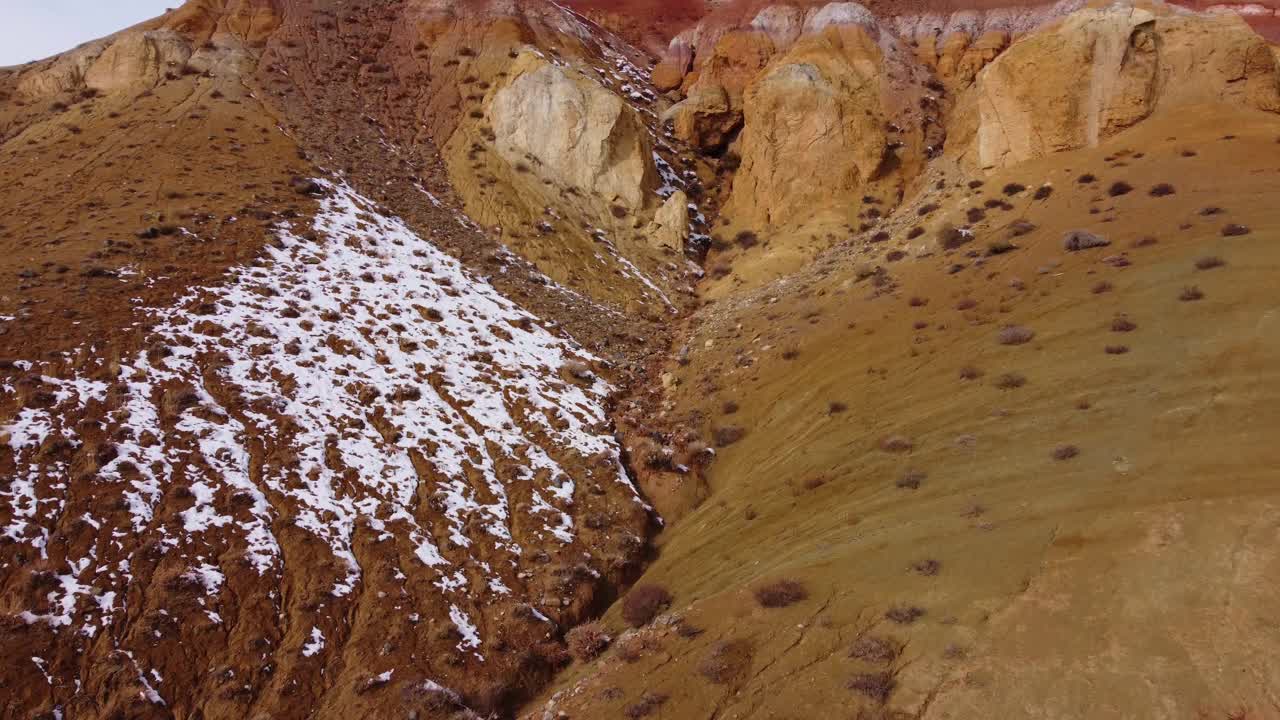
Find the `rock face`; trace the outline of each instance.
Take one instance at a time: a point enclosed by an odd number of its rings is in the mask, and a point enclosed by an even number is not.
[[[752,228],[779,225],[810,216],[816,209],[854,194],[865,185],[901,167],[901,158],[920,152],[919,122],[907,110],[918,95],[918,86],[911,83],[891,88],[892,78],[911,74],[906,55],[890,44],[888,54],[864,26],[842,25],[802,39],[790,52],[776,60],[748,89],[744,98],[745,121],[740,143],[742,161],[725,214]],[[891,130],[904,126],[916,126],[913,133],[891,135]]]
[[[496,150],[512,165],[531,164],[532,175],[565,185],[596,191],[608,202],[634,209],[643,207],[647,195],[658,185],[649,134],[634,112],[622,99],[590,80],[551,63],[531,51],[520,54],[510,70],[511,82],[494,93],[490,108]]]
[[[1274,112],[1280,109],[1275,59],[1267,44],[1234,15],[1190,15],[1163,9],[1116,8],[1077,12],[1057,24],[1020,40],[978,74],[973,88],[960,101],[950,133],[954,149],[969,163],[982,167],[1002,167],[1058,151],[1094,145],[1157,112],[1202,103],[1229,103]]]
[[[651,243],[659,247],[663,246],[676,250],[682,249],[689,236],[689,200],[685,192],[676,190],[662,205],[655,214],[654,219],[649,225],[644,233]]]
[[[724,147],[741,125],[743,114],[744,94],[748,86],[767,65],[774,53],[774,45],[768,34],[752,30],[729,33],[719,40],[710,58],[702,67],[687,93],[687,99],[671,108],[665,116],[673,121],[676,137],[703,151],[715,151]]]

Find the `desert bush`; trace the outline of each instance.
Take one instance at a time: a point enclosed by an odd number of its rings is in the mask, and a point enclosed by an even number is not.
[[[807,598],[808,594],[804,586],[800,583],[792,580],[782,579],[757,588],[754,592],[755,599],[761,607],[772,609],[786,607]]]
[[[1071,459],[1079,455],[1079,448],[1070,444],[1064,444],[1055,447],[1051,454],[1053,459],[1059,461],[1063,461]]]
[[[962,311],[971,309],[977,306],[977,301],[971,298],[962,298],[955,304],[955,309]]]
[[[877,664],[889,663],[896,659],[900,651],[899,646],[892,641],[876,636],[862,635],[851,645],[849,653],[850,657]]]
[[[1126,317],[1122,315],[1114,318],[1111,323],[1110,328],[1112,332],[1118,332],[1123,333],[1130,332],[1137,329],[1137,325]]]
[[[950,223],[946,223],[937,231],[937,239],[940,247],[944,250],[953,250],[963,246],[972,240],[973,234],[969,231],[957,228]]]
[[[1159,183],[1150,189],[1149,194],[1154,197],[1163,197],[1175,194],[1176,190],[1170,183]]]
[[[1206,206],[1199,211],[1200,216],[1212,216],[1225,213],[1223,208],[1216,206]]]
[[[638,701],[627,706],[624,710],[624,715],[630,720],[636,720],[640,718],[646,717],[652,714],[667,701],[668,697],[666,694],[646,691]]]
[[[722,448],[734,444],[743,438],[746,433],[742,427],[729,425],[718,427],[713,430],[713,441],[716,447]]]
[[[1108,189],[1108,195],[1112,197],[1117,197],[1125,195],[1131,192],[1133,188],[1130,184],[1124,181],[1115,181]]]
[[[927,203],[917,208],[917,214],[922,217],[930,214],[940,207],[934,203]]]
[[[1186,286],[1179,295],[1179,300],[1184,302],[1193,301],[1197,301],[1204,298],[1204,294],[1197,286]]]
[[[855,674],[847,683],[847,687],[881,704],[886,703],[896,686],[896,681],[892,673],[885,671]]]
[[[1034,200],[1043,200],[1049,198],[1053,192],[1053,187],[1049,185],[1041,185],[1035,192],[1033,196]]]
[[[884,437],[880,440],[879,445],[880,449],[886,452],[902,453],[911,451],[914,447],[914,442],[908,437],[901,435],[892,435]]]
[[[912,307],[920,307],[924,306],[928,304],[928,299],[918,296],[913,296],[908,300],[908,304]]]
[[[996,240],[989,243],[987,249],[987,255],[992,256],[1001,255],[1017,249],[1017,246],[1007,240]]]
[[[1107,345],[1104,349],[1105,353],[1111,355],[1119,355],[1129,353],[1129,347],[1125,345]]]
[[[1132,247],[1136,248],[1140,248],[1152,246],[1158,244],[1159,240],[1153,236],[1143,236],[1137,239],[1132,242]]]
[[[985,219],[986,215],[985,211],[981,208],[971,207],[966,212],[966,219],[971,224],[975,224]]]
[[[751,644],[745,640],[731,640],[718,642],[712,647],[711,651],[698,666],[698,672],[714,684],[727,684],[744,673],[749,668],[752,654]]]
[[[914,226],[907,234],[907,239],[914,239],[924,234],[925,230],[920,226]]]
[[[971,365],[966,365],[961,368],[959,372],[960,378],[964,380],[974,380],[980,378],[983,374],[981,370]]]
[[[1094,182],[1097,180],[1096,176],[1090,173],[1086,173],[1081,175],[1077,179],[1077,183],[1082,184],[1089,184]]]
[[[664,587],[654,584],[642,584],[633,587],[623,600],[622,615],[624,620],[633,627],[641,627],[647,624],[659,613],[669,607],[672,601],[672,596]]]
[[[1073,252],[1082,250],[1110,245],[1110,240],[1085,230],[1073,230],[1065,233],[1063,237],[1063,246],[1065,250]]]
[[[1025,385],[1027,381],[1024,375],[1014,372],[1005,373],[998,377],[995,383],[995,387],[1002,389],[1014,389],[1019,388]]]
[[[756,233],[748,230],[743,230],[736,235],[734,240],[738,246],[744,249],[748,249],[757,245],[759,241]]]
[[[1020,237],[1028,234],[1034,231],[1038,226],[1024,219],[1014,220],[1009,227],[1009,233],[1010,237]]]
[[[941,563],[935,559],[929,558],[915,563],[911,566],[913,571],[924,576],[933,576],[937,575],[941,568]]]
[[[1222,258],[1215,256],[1206,256],[1198,259],[1195,263],[1196,270],[1206,270],[1224,266],[1227,263]]]
[[[845,412],[848,408],[847,404],[839,401],[831,401],[828,406],[828,413],[833,415]]]
[[[887,609],[884,615],[886,619],[899,624],[909,624],[913,623],[926,614],[925,610],[917,606],[909,605],[896,605]]]
[[[608,646],[611,640],[604,626],[598,622],[590,622],[573,628],[565,636],[568,649],[571,656],[579,662],[589,662],[599,656]]]
[[[903,473],[903,474],[895,483],[896,487],[904,489],[918,489],[925,479],[927,479],[927,474],[922,471],[909,469]]]
[[[998,342],[1003,345],[1021,345],[1030,342],[1035,336],[1035,332],[1032,330],[1023,326],[1014,325],[1010,325],[1001,329],[997,336]]]
[[[1109,281],[1103,280],[1097,283],[1092,287],[1091,292],[1094,294],[1102,294],[1111,291],[1114,286]]]
[[[1020,183],[1013,182],[1006,184],[1001,191],[1007,196],[1011,196],[1016,195],[1026,190],[1026,186]]]

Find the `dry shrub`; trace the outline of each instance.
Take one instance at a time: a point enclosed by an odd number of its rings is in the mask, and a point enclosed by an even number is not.
[[[758,236],[753,232],[745,230],[738,233],[735,237],[735,241],[738,246],[744,249],[748,249],[757,245],[758,243]]]
[[[742,676],[750,668],[753,652],[752,644],[746,640],[737,639],[715,643],[707,656],[698,666],[698,672],[714,684],[727,684]]]
[[[897,605],[888,609],[885,613],[885,618],[893,622],[900,624],[909,624],[913,623],[926,614],[925,610],[917,606],[911,605]]]
[[[944,250],[953,250],[961,247],[971,241],[973,237],[972,233],[955,227],[951,223],[947,223],[940,228],[937,234],[937,239],[940,247]]]
[[[807,598],[807,591],[801,583],[792,580],[782,579],[757,588],[754,593],[755,599],[762,608],[779,608],[786,607]]]
[[[615,654],[626,663],[636,663],[645,656],[650,648],[649,642],[639,634],[630,633],[619,639],[614,645]]]
[[[941,568],[941,563],[935,559],[930,558],[916,562],[912,566],[912,570],[918,574],[925,576],[933,576],[937,575]]]
[[[887,671],[855,674],[847,683],[847,687],[879,703],[885,703],[896,687],[896,681],[892,673]]]
[[[646,625],[659,613],[669,607],[673,597],[664,587],[654,584],[642,584],[634,587],[623,600],[622,617],[632,627],[640,627]]]
[[[722,448],[734,444],[743,438],[746,434],[744,429],[739,426],[723,426],[713,429],[713,441],[716,447]]]
[[[897,453],[908,452],[914,449],[914,442],[908,437],[901,435],[891,435],[882,439],[879,444],[880,449],[884,451]]]
[[[981,370],[971,365],[966,365],[960,369],[959,374],[960,378],[964,380],[974,380],[980,378],[983,374]]]
[[[1036,190],[1033,196],[1034,200],[1043,200],[1049,198],[1053,192],[1053,187],[1048,185],[1043,185]]]
[[[1026,377],[1019,373],[1011,372],[1000,375],[995,382],[995,386],[1000,389],[1014,389],[1019,388],[1025,385],[1027,381]]]
[[[1130,348],[1126,345],[1107,345],[1104,349],[1105,353],[1111,355],[1118,355],[1127,354]]]
[[[1196,270],[1207,270],[1224,266],[1227,263],[1222,258],[1215,256],[1206,256],[1198,259],[1195,263]]]
[[[850,657],[862,660],[871,663],[882,664],[891,662],[897,658],[900,652],[900,647],[894,641],[876,636],[862,635],[852,645],[849,652]]]
[[[1119,332],[1121,333],[1130,332],[1137,329],[1137,325],[1126,317],[1122,316],[1117,316],[1111,323],[1110,328],[1112,332]]]
[[[1003,187],[1002,192],[1007,196],[1011,196],[1016,195],[1026,190],[1026,186],[1019,183],[1008,183]]]
[[[1063,461],[1071,459],[1079,455],[1079,447],[1069,444],[1058,445],[1053,451],[1052,456],[1054,460]]]
[[[1240,224],[1230,223],[1223,227],[1221,231],[1221,234],[1226,237],[1242,236],[1247,235],[1251,232],[1248,227]]]
[[[1065,250],[1072,252],[1110,245],[1110,241],[1103,237],[1084,230],[1072,230],[1064,234],[1063,241],[1063,246]]]
[[[955,309],[962,311],[971,309],[977,306],[977,301],[971,298],[963,298],[956,302]]]
[[[1175,194],[1176,190],[1170,183],[1159,183],[1150,189],[1149,194],[1154,197],[1163,197]]]
[[[1089,184],[1094,182],[1097,180],[1096,176],[1090,173],[1086,173],[1081,175],[1077,179],[1077,183],[1082,184]]]
[[[650,691],[646,691],[638,701],[627,706],[624,710],[624,715],[631,720],[646,717],[652,714],[667,701],[668,697],[665,693],[657,693]]]
[[[1102,294],[1111,291],[1114,286],[1108,281],[1103,280],[1094,285],[1090,291],[1094,294]]]
[[[1021,345],[1027,343],[1035,337],[1035,333],[1030,329],[1023,326],[1013,325],[1009,325],[1002,329],[998,334],[998,342],[1003,345]]]
[[[1112,197],[1117,197],[1125,195],[1132,191],[1133,189],[1132,185],[1124,181],[1115,181],[1108,189],[1108,194]]]
[[[927,479],[927,473],[918,470],[909,469],[895,482],[896,487],[904,489],[918,489],[925,479]]]
[[[573,658],[580,662],[589,662],[599,656],[608,646],[611,640],[604,626],[598,622],[590,622],[571,629],[566,635],[568,649]]]
[[[1179,300],[1184,302],[1197,301],[1203,299],[1204,293],[1196,286],[1186,286],[1179,295]]]

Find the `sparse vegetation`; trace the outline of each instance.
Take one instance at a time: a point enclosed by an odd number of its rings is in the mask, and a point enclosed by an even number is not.
[[[1035,336],[1035,332],[1032,330],[1023,326],[1015,325],[1010,325],[1001,329],[997,336],[998,342],[1002,345],[1021,345],[1030,342]]]
[[[879,703],[886,703],[896,686],[896,681],[892,673],[885,671],[878,672],[862,673],[854,675],[847,684],[848,688],[864,695]]]
[[[1009,372],[999,376],[995,382],[995,387],[1006,390],[1019,388],[1025,385],[1027,380],[1022,374],[1014,372]]]
[[[1105,353],[1111,355],[1118,355],[1127,354],[1130,348],[1126,345],[1107,345],[1104,349]]]
[[[1132,185],[1124,181],[1115,181],[1108,189],[1108,195],[1112,197],[1117,197],[1125,195],[1131,192],[1133,189]]]
[[[927,478],[927,474],[922,471],[916,470],[907,470],[895,483],[896,487],[904,489],[918,489]]]
[[[961,368],[959,372],[959,377],[964,380],[974,380],[980,378],[983,374],[981,370],[971,365],[966,365]]]
[[[886,452],[899,453],[909,452],[914,449],[914,442],[909,438],[903,435],[891,435],[881,439],[879,445],[880,449]]]
[[[1176,190],[1170,183],[1159,183],[1150,189],[1149,194],[1154,197],[1163,197],[1175,194]]]
[[[1020,183],[1012,182],[1007,184],[1003,187],[1002,192],[1007,196],[1011,196],[1016,195],[1026,190],[1026,186]]]
[[[1072,230],[1064,234],[1063,241],[1063,246],[1065,250],[1072,252],[1110,245],[1110,240],[1085,230]]]
[[[1091,289],[1092,294],[1101,294],[1106,293],[1112,290],[1114,286],[1109,281],[1103,280],[1096,283]]]
[[[1043,200],[1049,198],[1053,192],[1053,187],[1049,185],[1041,185],[1035,192],[1033,196],[1034,200]]]
[[[643,584],[635,586],[624,598],[622,605],[622,615],[624,620],[633,627],[641,627],[649,623],[655,616],[669,607],[672,601],[672,597],[665,587],[654,584]]]
[[[761,607],[773,609],[786,607],[806,599],[808,595],[806,588],[800,583],[790,579],[781,579],[757,588],[754,592],[754,596],[757,602]]]
[[[1196,270],[1208,270],[1224,266],[1227,263],[1221,257],[1215,256],[1207,256],[1199,258],[1195,263]]]
[[[973,234],[969,231],[957,228],[950,223],[946,223],[938,230],[937,237],[939,245],[943,250],[953,250],[963,246],[973,239]]]
[[[941,568],[941,564],[938,560],[930,558],[917,562],[912,565],[912,570],[919,575],[928,576],[934,576],[938,574]]]
[[[849,656],[869,663],[882,664],[892,662],[899,655],[899,647],[891,641],[880,637],[868,635],[861,635],[850,647]]]
[[[591,622],[573,628],[565,636],[568,649],[573,658],[580,662],[589,662],[599,656],[608,646],[611,640],[603,625],[597,622]]]
[[[745,436],[746,432],[742,427],[730,425],[717,427],[713,431],[713,441],[715,446],[722,448],[734,444],[740,440]]]
[[[1196,286],[1186,286],[1181,292],[1178,299],[1184,302],[1197,301],[1204,298],[1204,293]]]
[[[1121,315],[1114,318],[1110,325],[1111,332],[1124,333],[1131,332],[1137,329],[1137,325],[1125,316]]]
[[[1051,455],[1054,460],[1061,461],[1069,460],[1078,456],[1080,451],[1075,445],[1067,444],[1063,444],[1054,448]]]
[[[899,624],[910,624],[915,622],[926,614],[925,610],[917,606],[911,605],[895,605],[887,610],[884,615],[886,619]]]

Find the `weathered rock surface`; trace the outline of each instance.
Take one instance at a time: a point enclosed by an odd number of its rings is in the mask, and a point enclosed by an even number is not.
[[[1228,103],[1273,112],[1280,110],[1279,72],[1271,48],[1235,15],[1194,15],[1166,9],[1115,8],[1083,10],[1016,43],[978,74],[973,88],[962,97],[950,130],[950,149],[972,165],[1004,167],[1057,151],[1095,145],[1153,114],[1202,103]]]
[[[526,51],[511,65],[509,82],[494,93],[489,107],[496,149],[511,165],[530,163],[533,177],[598,193],[608,203],[619,203],[632,210],[642,208],[648,195],[658,186],[648,132],[634,112],[621,98],[589,79],[543,59],[538,53]]]

